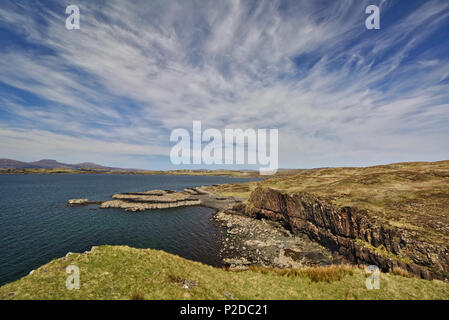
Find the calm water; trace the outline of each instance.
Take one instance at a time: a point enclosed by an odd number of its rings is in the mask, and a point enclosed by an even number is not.
[[[93,246],[106,244],[159,249],[193,260],[215,265],[220,263],[218,256],[218,241],[220,230],[209,220],[214,211],[210,209],[199,207],[179,208],[132,213],[117,209],[97,210],[97,206],[79,207],[66,207],[67,200],[75,198],[87,198],[91,200],[109,200],[112,194],[122,192],[136,192],[154,189],[168,189],[180,191],[187,187],[226,183],[244,182],[252,179],[222,177],[153,175],[0,175],[0,285],[13,281],[55,258],[64,256],[68,252],[84,252]]]

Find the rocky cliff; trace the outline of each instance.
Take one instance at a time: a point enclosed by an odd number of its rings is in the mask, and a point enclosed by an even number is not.
[[[378,219],[365,210],[361,210],[351,207],[340,207],[306,192],[288,194],[269,188],[258,187],[251,195],[247,203],[237,204],[232,210],[254,218],[265,218],[280,222],[287,228],[293,232],[306,234],[312,239],[332,250],[338,252],[354,263],[377,265],[383,271],[402,269],[422,278],[429,279],[435,278],[442,279],[448,279],[449,271],[449,248],[415,240],[413,231],[391,226],[387,223]]]

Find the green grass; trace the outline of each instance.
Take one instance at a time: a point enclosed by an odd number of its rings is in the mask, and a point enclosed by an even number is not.
[[[399,256],[389,251],[382,245],[375,247],[369,243],[358,238],[357,237],[354,241],[360,245],[368,248],[382,256],[389,259],[402,261],[402,262],[411,264],[414,261],[407,257]]]
[[[449,299],[449,284],[437,280],[430,281],[390,274],[381,274],[380,290],[367,290],[365,286],[366,276],[363,269],[348,266],[324,268],[323,267],[291,270],[275,270],[260,268],[252,268],[248,271],[236,272],[215,268],[181,258],[164,252],[147,249],[136,249],[123,246],[102,246],[87,254],[74,254],[65,259],[56,259],[38,269],[32,274],[0,288],[0,299],[177,299],[227,299],[225,292],[230,294],[237,299]],[[68,275],[65,271],[68,265],[75,265],[80,268],[80,290],[67,290],[64,284]],[[187,282],[196,284],[189,289],[185,289],[179,284]]]

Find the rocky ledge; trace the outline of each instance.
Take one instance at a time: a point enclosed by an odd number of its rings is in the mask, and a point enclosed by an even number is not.
[[[153,190],[148,192],[135,193],[115,194],[112,198],[116,200],[103,202],[99,207],[103,209],[110,208],[120,208],[129,211],[142,211],[154,209],[160,209],[200,205],[200,200],[192,197],[188,194],[180,192],[175,192],[163,190]]]
[[[449,271],[449,250],[447,246],[443,247],[417,240],[412,231],[391,226],[377,219],[365,211],[350,207],[339,207],[308,193],[303,192],[290,194],[286,194],[276,190],[258,187],[251,195],[247,203],[241,203],[234,206],[233,211],[245,216],[258,219],[265,219],[277,222],[295,234],[303,234],[334,252],[338,252],[352,262],[359,264],[375,264],[384,271],[405,270],[419,277],[427,279],[448,279]]]
[[[99,208],[103,209],[114,208],[118,208],[133,212],[150,210],[192,206],[204,206],[213,208],[219,210],[229,208],[239,203],[239,199],[231,198],[220,198],[204,191],[199,187],[197,188],[190,188],[186,189],[182,192],[178,192],[167,190],[152,190],[144,192],[126,193],[114,194],[111,201],[90,201],[87,199],[73,199],[68,201],[68,205],[73,206],[92,204],[99,204]]]
[[[306,266],[329,265],[344,262],[343,258],[315,242],[310,240],[306,235],[294,235],[286,229],[278,222],[265,219],[255,219],[243,216],[232,210],[228,210],[220,211],[212,218],[214,222],[223,227],[226,231],[221,240],[221,249],[220,254],[223,260],[224,265],[234,270],[242,270],[247,269],[250,265],[254,265],[273,268],[297,268]]]

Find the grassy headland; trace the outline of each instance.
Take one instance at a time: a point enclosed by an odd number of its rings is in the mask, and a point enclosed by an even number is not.
[[[219,269],[194,262],[160,251],[148,249],[136,249],[124,246],[102,246],[84,254],[72,254],[65,258],[57,259],[35,270],[32,274],[0,288],[0,299],[227,299],[231,298],[240,299],[449,299],[449,284],[437,280],[427,281],[401,275],[381,274],[379,290],[368,290],[365,285],[366,277],[364,270],[356,267],[342,266],[309,268],[292,270],[272,270],[260,268],[250,268],[250,270],[238,272]],[[66,289],[66,279],[68,275],[65,271],[68,265],[76,265],[80,270],[80,290],[70,290]],[[184,289],[185,283],[190,288]]]

